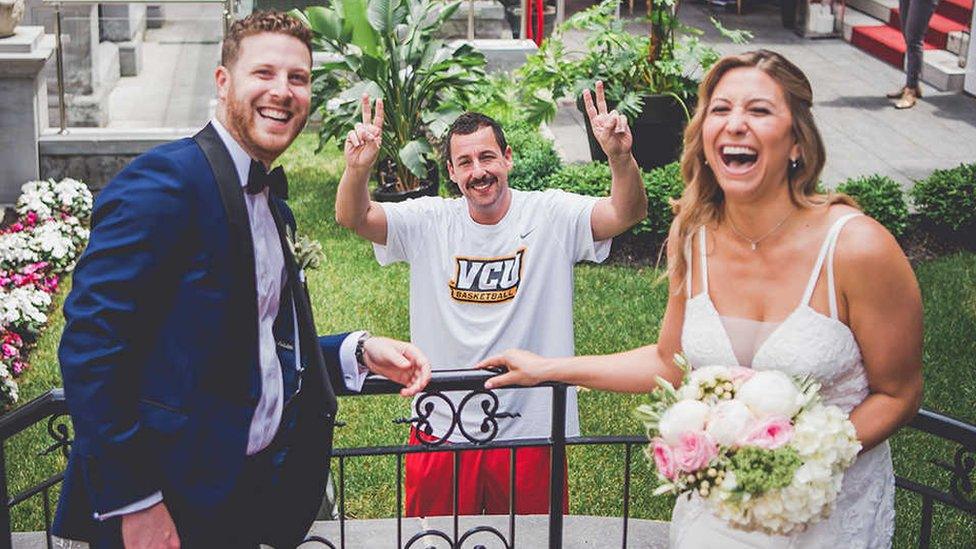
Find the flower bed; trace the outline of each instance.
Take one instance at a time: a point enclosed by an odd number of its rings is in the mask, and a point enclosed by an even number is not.
[[[0,410],[9,410],[18,401],[18,385],[16,379],[29,368],[28,356],[40,332],[46,325],[53,295],[57,290],[62,276],[72,270],[79,254],[88,242],[87,224],[92,211],[92,195],[85,183],[67,178],[60,181],[34,181],[24,184],[16,206],[19,219],[0,231]]]

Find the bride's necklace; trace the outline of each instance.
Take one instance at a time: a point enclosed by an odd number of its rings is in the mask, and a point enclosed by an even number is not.
[[[726,215],[731,229],[737,236],[749,242],[752,251],[756,251],[759,243],[777,231],[792,215],[796,209],[793,208],[773,227],[759,238],[753,239],[741,232],[735,225],[730,216]]]

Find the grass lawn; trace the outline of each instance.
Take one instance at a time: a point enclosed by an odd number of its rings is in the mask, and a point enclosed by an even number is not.
[[[334,222],[335,189],[342,166],[339,154],[332,147],[315,156],[315,136],[304,134],[283,159],[291,185],[291,202],[301,231],[323,242],[327,262],[308,277],[319,333],[361,329],[404,339],[408,337],[408,278],[405,264],[381,269],[373,258],[371,246]],[[924,264],[917,269],[925,304],[925,407],[976,424],[976,381],[972,367],[976,354],[976,254],[960,254]],[[576,269],[576,336],[578,353],[607,353],[655,341],[666,298],[666,287],[654,283],[659,272],[646,268],[582,265]],[[571,510],[573,514],[620,515],[624,449],[589,447],[569,449]],[[337,431],[336,446],[395,445],[405,441],[405,427],[392,424],[393,419],[409,415],[409,401],[396,396],[343,399],[340,416],[348,425]],[[346,465],[347,514],[359,518],[392,516],[395,512],[395,458],[359,458]],[[589,391],[580,393],[582,431],[586,435],[639,433],[642,429],[630,412],[644,398]],[[928,463],[929,459],[953,460],[945,446],[906,430],[892,440],[898,474],[946,488],[949,474]],[[8,480],[14,492],[50,474],[60,463],[58,458],[35,459],[36,453],[47,445],[43,426],[7,445]],[[59,384],[55,351],[61,328],[61,316],[56,313],[33,358],[34,369],[24,377],[23,401]],[[640,451],[634,451],[631,512],[634,517],[668,519],[671,501],[651,496],[651,472]],[[936,506],[935,547],[963,547],[976,546],[976,519]],[[920,506],[909,495],[898,494],[896,547],[914,547]],[[16,529],[40,528],[40,505],[15,511]]]

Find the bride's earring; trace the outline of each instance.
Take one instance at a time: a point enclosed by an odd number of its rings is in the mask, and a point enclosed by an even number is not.
[[[801,161],[798,159],[790,158],[788,165],[788,175],[792,178],[795,174],[801,167]]]

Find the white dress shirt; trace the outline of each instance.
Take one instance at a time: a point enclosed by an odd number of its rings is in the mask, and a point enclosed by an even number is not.
[[[249,431],[246,455],[254,455],[267,447],[273,440],[281,420],[284,400],[283,389],[282,366],[278,357],[273,329],[287,277],[281,243],[270,208],[268,198],[269,188],[255,194],[244,193],[254,251],[258,322],[258,345],[261,391]],[[359,366],[354,352],[358,340],[363,331],[349,333],[340,346],[340,363],[346,388],[359,391],[368,372]],[[248,154],[217,119],[211,122],[230,154],[242,187],[246,187],[251,161]],[[101,520],[142,510],[162,501],[162,492],[157,493],[109,513],[94,515]],[[301,370],[297,318],[293,301],[294,345],[295,364],[289,366]]]

